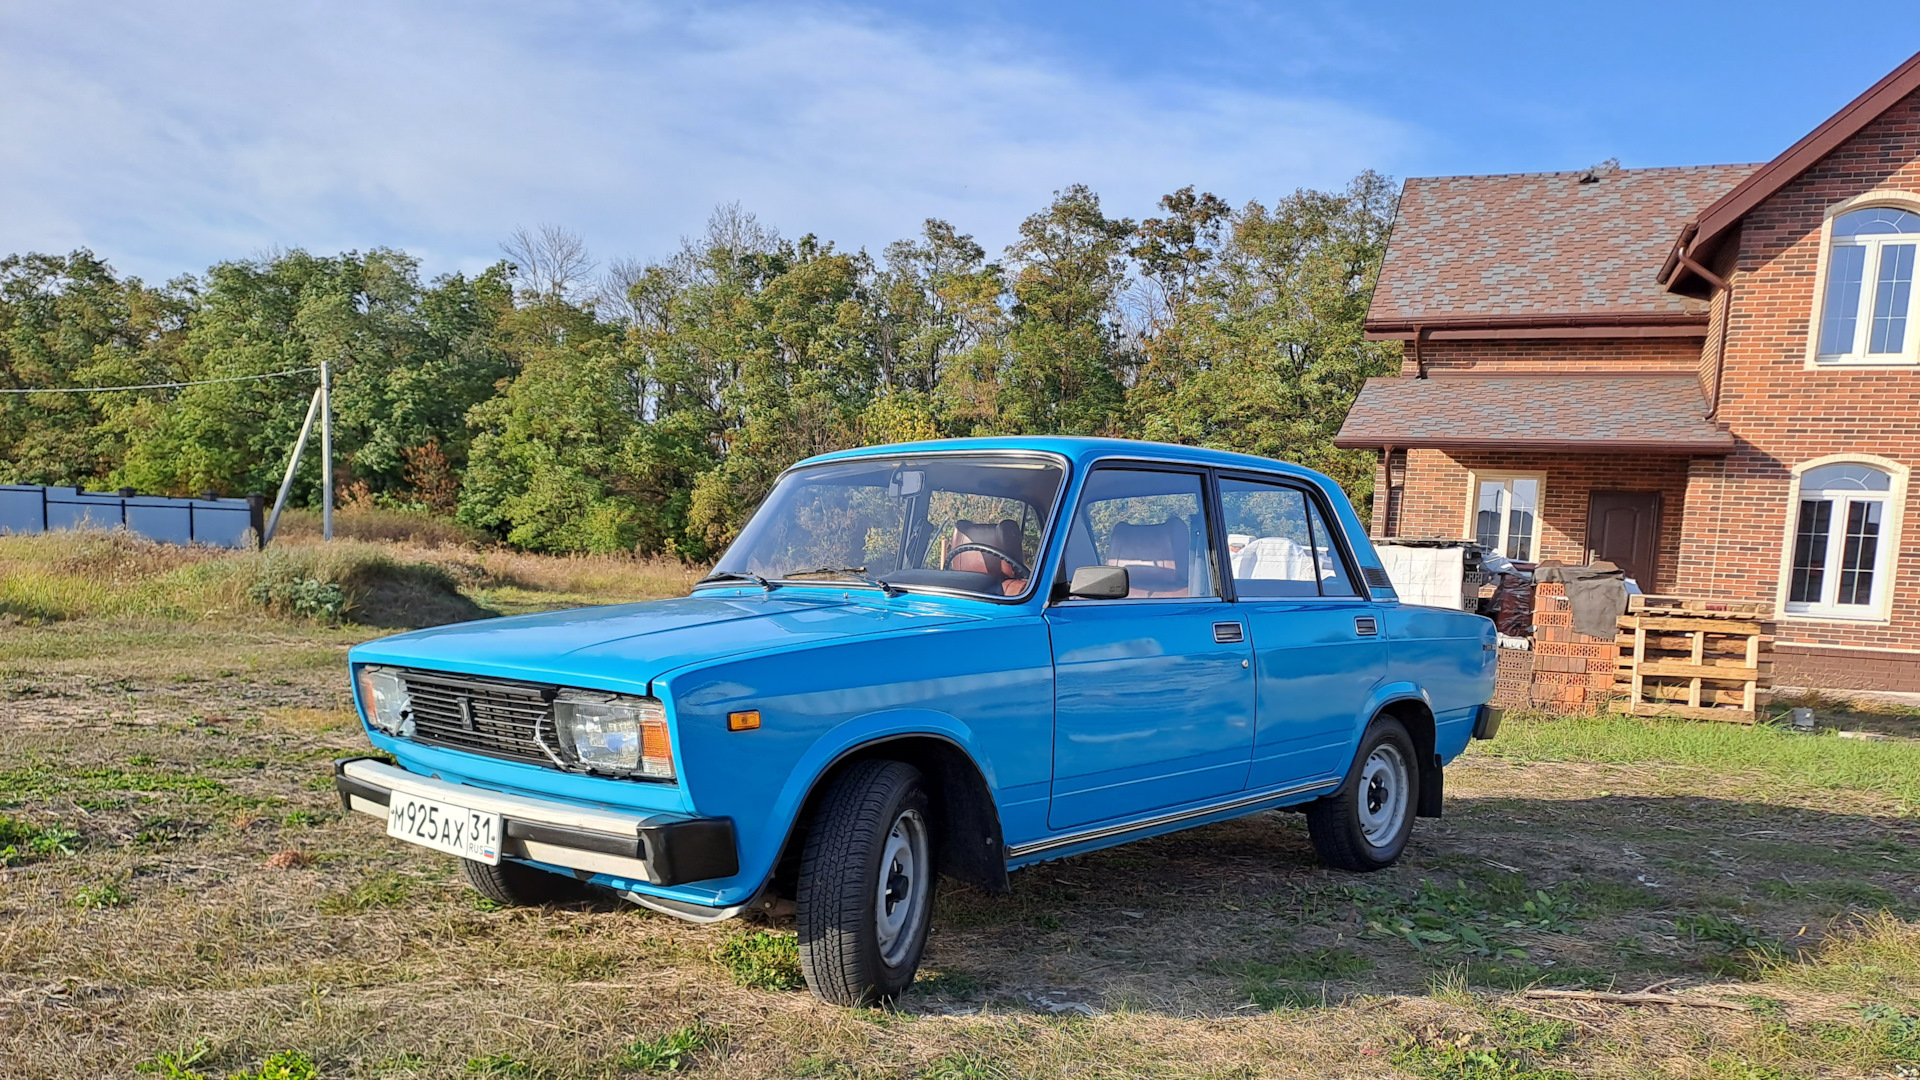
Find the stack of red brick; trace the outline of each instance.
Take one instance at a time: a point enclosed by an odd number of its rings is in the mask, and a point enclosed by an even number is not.
[[[1502,708],[1531,708],[1531,691],[1534,655],[1530,650],[1502,648],[1499,653],[1495,688],[1492,704]]]
[[[1590,637],[1572,629],[1572,614],[1562,583],[1542,583],[1536,587],[1534,616],[1533,669],[1529,698],[1532,706],[1558,710],[1579,711],[1603,708],[1612,693],[1617,659],[1613,638]]]

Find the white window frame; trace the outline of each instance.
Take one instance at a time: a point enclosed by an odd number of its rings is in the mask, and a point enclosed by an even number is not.
[[[1862,454],[1836,454],[1804,461],[1793,467],[1788,493],[1775,610],[1780,619],[1881,624],[1889,623],[1901,545],[1909,471],[1908,467],[1886,458]],[[1824,596],[1838,587],[1838,571],[1844,545],[1830,539],[1822,602],[1788,602],[1804,477],[1810,470],[1833,464],[1854,464],[1876,469],[1889,475],[1889,488],[1885,493],[1846,492],[1850,501],[1880,501],[1884,503],[1880,547],[1876,555],[1871,600],[1866,605],[1837,605],[1824,602]],[[1844,535],[1844,502],[1838,515],[1829,536]]]
[[[1833,222],[1839,216],[1850,211],[1880,206],[1920,213],[1920,194],[1894,189],[1876,189],[1827,207],[1822,224],[1804,366],[1805,370],[1862,367],[1875,368],[1920,365],[1920,281],[1916,281],[1914,293],[1909,302],[1907,336],[1904,352],[1874,357],[1859,351],[1870,332],[1873,284],[1877,277],[1881,240],[1873,239],[1856,242],[1869,248],[1860,299],[1863,316],[1856,321],[1854,352],[1823,356],[1819,348],[1824,321],[1828,271],[1834,249]],[[1920,242],[1920,238],[1908,236],[1914,242]]]
[[[1463,529],[1463,538],[1478,541],[1478,506],[1480,495],[1480,487],[1483,482],[1505,482],[1510,488],[1512,480],[1529,479],[1536,481],[1536,498],[1532,534],[1529,547],[1529,558],[1523,561],[1537,562],[1544,558],[1541,550],[1547,477],[1544,472],[1489,470],[1468,470],[1469,480]],[[1510,517],[1503,516],[1501,524],[1500,549],[1498,553],[1504,556],[1510,536],[1509,531]]]

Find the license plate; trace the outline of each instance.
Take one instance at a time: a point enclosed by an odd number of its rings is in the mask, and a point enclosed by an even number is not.
[[[395,791],[390,796],[387,832],[391,836],[440,851],[490,864],[498,864],[503,819],[500,814],[483,812]]]

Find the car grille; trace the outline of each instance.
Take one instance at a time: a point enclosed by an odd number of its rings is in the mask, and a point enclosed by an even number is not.
[[[553,760],[542,749],[535,731],[544,724],[551,733],[551,703],[557,688],[543,685],[410,669],[400,670],[407,687],[415,729],[411,737],[417,742],[511,760],[551,765]]]

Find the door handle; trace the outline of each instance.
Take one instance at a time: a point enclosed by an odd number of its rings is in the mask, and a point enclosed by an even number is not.
[[[1360,636],[1378,636],[1378,622],[1373,616],[1355,616],[1354,623],[1356,634]]]
[[[1244,628],[1238,622],[1217,622],[1212,625],[1215,643],[1238,643],[1244,641]]]

